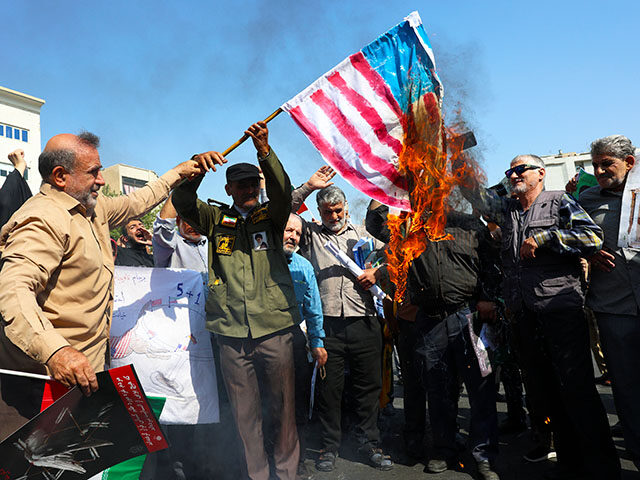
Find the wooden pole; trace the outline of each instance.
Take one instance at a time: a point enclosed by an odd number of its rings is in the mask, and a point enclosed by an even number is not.
[[[230,153],[249,138],[251,138],[247,135],[245,133],[241,138],[223,152],[222,151],[222,155],[226,157]],[[283,111],[281,108],[279,108],[276,110],[263,121],[267,123],[273,119]]]

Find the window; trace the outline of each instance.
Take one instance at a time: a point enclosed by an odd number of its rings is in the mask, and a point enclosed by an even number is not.
[[[146,185],[148,181],[122,176],[123,194],[129,194],[138,189]]]
[[[12,138],[16,140],[21,141],[28,143],[29,135],[29,131],[22,129],[9,126],[5,124],[0,124],[0,136],[5,136],[10,139]]]

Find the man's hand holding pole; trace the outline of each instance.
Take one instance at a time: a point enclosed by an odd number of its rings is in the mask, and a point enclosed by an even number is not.
[[[252,138],[255,147],[258,154],[259,158],[264,158],[268,156],[270,149],[268,141],[268,129],[265,121],[261,121],[254,124],[249,127],[244,133],[248,136]]]
[[[47,365],[51,372],[51,376],[56,380],[68,387],[78,385],[86,396],[90,396],[91,393],[97,391],[98,385],[96,375],[86,356],[77,350],[69,346],[66,346],[56,351],[47,361]]]
[[[226,163],[227,159],[220,153],[215,151],[210,151],[194,155],[191,159],[184,162],[175,167],[175,169],[181,178],[186,178],[190,180],[211,170],[216,171],[216,165],[220,166]]]

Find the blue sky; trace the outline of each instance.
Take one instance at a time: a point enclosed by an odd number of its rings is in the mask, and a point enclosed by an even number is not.
[[[640,75],[639,2],[557,1],[553,2],[473,1],[306,2],[302,1],[129,1],[89,2],[31,0],[3,5],[0,85],[46,99],[41,118],[43,143],[54,134],[88,129],[102,136],[102,164],[126,163],[162,172],[195,153],[208,150],[223,150],[241,136],[247,125],[265,117],[325,72],[400,21],[413,10],[418,10],[434,48],[438,70],[445,86],[445,104],[448,112],[460,109],[478,138],[477,152],[490,182],[498,182],[512,157],[521,153],[546,154],[588,150],[589,143],[597,137],[621,132],[640,145],[638,79]],[[323,164],[321,157],[285,113],[270,123],[271,143],[297,186]],[[200,196],[225,200],[223,173],[212,173],[200,187]],[[252,161],[256,157],[249,142],[230,155],[230,161]],[[346,187],[355,216],[365,202],[362,195]]]

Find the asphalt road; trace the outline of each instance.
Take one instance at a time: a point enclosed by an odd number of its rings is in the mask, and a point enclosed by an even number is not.
[[[396,385],[395,411],[389,416],[381,416],[380,422],[383,448],[395,463],[393,470],[385,472],[379,471],[361,462],[357,455],[354,440],[349,432],[345,433],[335,470],[329,473],[315,471],[314,461],[320,447],[318,423],[312,423],[307,430],[308,449],[305,462],[310,473],[309,480],[440,480],[481,479],[475,469],[475,462],[468,452],[462,452],[459,469],[434,475],[425,472],[426,460],[420,461],[411,460],[404,452],[402,434],[403,418],[401,385]],[[240,467],[242,460],[240,453],[240,445],[230,413],[228,404],[222,403],[221,423],[214,427],[214,435],[195,440],[190,447],[196,464],[191,468],[185,465],[186,478],[190,480],[237,480],[241,478]],[[516,435],[505,435],[500,438],[500,453],[496,469],[502,480],[541,480],[544,472],[553,466],[551,460],[533,464],[526,462],[521,458],[533,447],[529,432]],[[622,438],[614,438],[623,468],[623,480],[640,479],[640,475],[626,455]],[[461,434],[466,438],[470,413],[468,399],[465,391],[461,397],[458,422],[461,427]],[[610,425],[614,425],[617,421],[610,387],[597,387],[609,416]],[[507,404],[498,402],[499,420],[505,417]],[[429,439],[426,438],[425,453],[429,451]]]
[[[481,479],[476,470],[473,458],[467,451],[462,454],[459,468],[455,471],[449,471],[439,474],[425,473],[426,460],[419,462],[410,459],[403,451],[402,431],[403,415],[401,397],[394,401],[395,410],[392,416],[382,416],[380,424],[382,431],[382,446],[386,453],[390,454],[395,464],[393,470],[385,472],[379,471],[358,461],[354,446],[348,435],[345,439],[334,471],[329,473],[316,472],[312,458],[316,452],[308,450],[306,463],[313,479],[318,480],[389,480],[393,479],[414,480],[444,480]],[[500,437],[500,453],[496,470],[500,475],[501,480],[538,480],[543,478],[543,473],[554,465],[551,460],[532,464],[521,459],[532,447],[529,431],[518,435],[506,435]],[[621,460],[623,471],[623,480],[640,479],[640,475],[631,461],[625,455],[622,438],[614,438]],[[465,391],[461,398],[458,419],[462,434],[466,438],[468,431],[470,409],[467,395]],[[610,424],[614,425],[617,421],[610,387],[597,387],[609,415]],[[506,404],[498,401],[499,419],[503,419],[506,412]],[[310,447],[314,447],[313,432],[309,439]],[[401,385],[395,389],[399,398],[401,396]],[[426,449],[428,453],[428,438]]]

